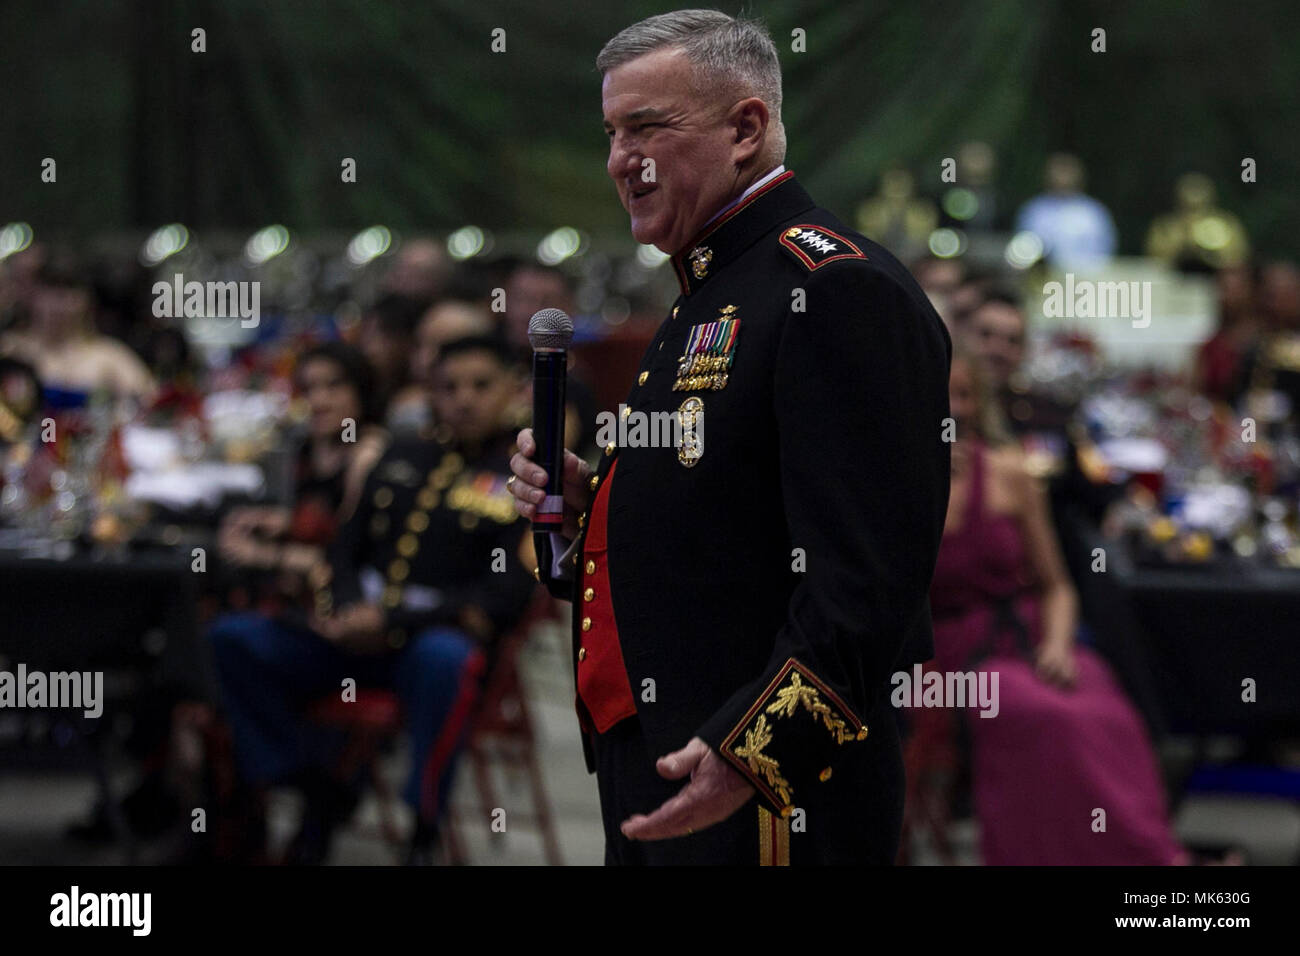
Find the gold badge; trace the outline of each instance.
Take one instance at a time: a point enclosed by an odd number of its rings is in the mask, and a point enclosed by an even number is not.
[[[693,273],[697,279],[703,279],[706,275],[713,256],[712,251],[707,247],[701,246],[695,248],[690,254],[690,259],[692,266]]]
[[[680,439],[677,449],[678,462],[689,468],[698,464],[703,452],[703,417],[704,405],[701,398],[693,396],[684,401],[678,409],[678,416]]]

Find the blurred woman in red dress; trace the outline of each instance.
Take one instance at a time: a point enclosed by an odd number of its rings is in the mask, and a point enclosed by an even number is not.
[[[956,423],[949,511],[931,591],[936,656],[928,668],[946,673],[985,670],[998,673],[996,717],[983,718],[974,709],[961,716],[952,708],[919,708],[910,712],[915,727],[908,748],[910,804],[921,798],[927,782],[955,767],[957,720],[966,720],[972,745],[971,792],[980,830],[983,862],[988,865],[1172,864],[1188,861],[1169,824],[1162,781],[1146,728],[1101,656],[1076,644],[1077,600],[1052,531],[1044,489],[1026,472],[1019,448],[1007,440],[975,362],[958,350],[952,360],[949,403]]]

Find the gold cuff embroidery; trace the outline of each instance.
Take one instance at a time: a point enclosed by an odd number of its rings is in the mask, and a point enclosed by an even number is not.
[[[834,692],[794,658],[790,658],[764,692],[723,741],[721,752],[743,769],[748,769],[755,786],[776,804],[786,809],[792,808],[792,786],[781,773],[780,761],[765,752],[772,741],[775,721],[790,718],[806,710],[831,733],[837,745],[863,738],[865,729],[861,722]],[[736,744],[743,729],[744,744]]]
[[[763,752],[772,739],[772,731],[765,715],[759,714],[754,727],[745,731],[745,745],[734,748],[735,754],[746,761],[751,773],[757,775],[761,774],[779,797],[782,805],[789,805],[791,786],[779,773],[779,762]]]
[[[850,731],[845,721],[833,715],[830,706],[821,701],[817,688],[803,684],[800,673],[796,670],[791,675],[791,684],[777,693],[777,701],[766,709],[766,713],[778,713],[786,717],[793,716],[800,705],[816,716],[820,717],[825,726],[836,738],[837,745],[855,739],[856,731]]]

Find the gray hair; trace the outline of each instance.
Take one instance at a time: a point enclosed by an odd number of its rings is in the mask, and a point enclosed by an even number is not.
[[[753,96],[764,101],[770,113],[769,127],[768,158],[777,163],[783,161],[785,152],[785,133],[781,118],[782,90],[781,69],[777,50],[765,26],[759,21],[733,17],[719,11],[706,9],[688,9],[650,17],[626,28],[608,41],[597,56],[596,65],[602,76],[611,70],[643,55],[664,48],[680,48],[693,67],[692,88],[697,95],[711,95],[715,100],[729,95],[737,99]]]

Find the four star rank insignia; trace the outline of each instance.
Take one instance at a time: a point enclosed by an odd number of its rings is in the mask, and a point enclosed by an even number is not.
[[[784,229],[779,238],[780,244],[789,251],[810,271],[840,259],[867,259],[865,255],[856,244],[823,226],[799,225]]]

